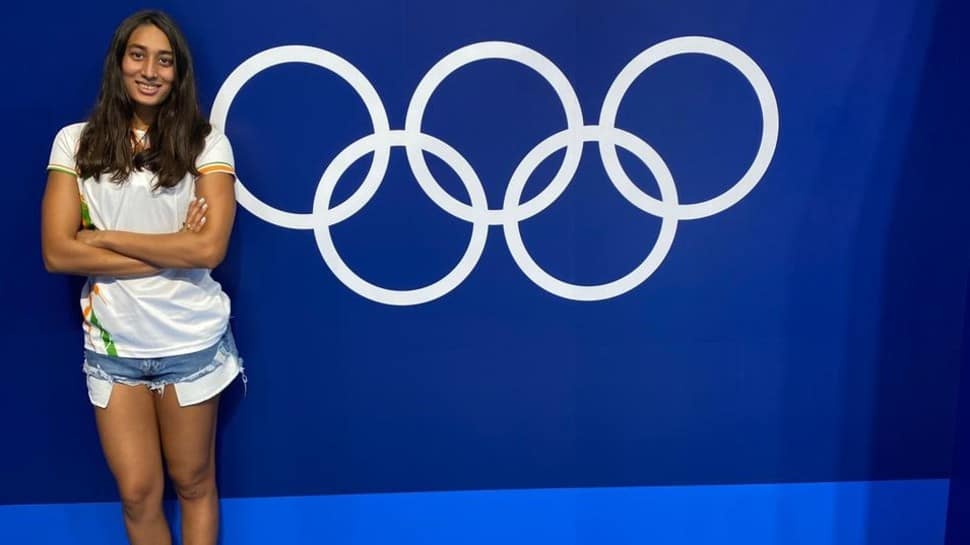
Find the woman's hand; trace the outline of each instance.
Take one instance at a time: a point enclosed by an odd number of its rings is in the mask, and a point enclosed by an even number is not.
[[[234,176],[224,172],[213,172],[200,176],[196,181],[197,200],[190,201],[184,223],[175,233],[143,233],[108,230],[102,231],[92,237],[88,242],[96,244],[100,247],[150,264],[160,269],[216,268],[225,256],[235,213]]]
[[[208,205],[204,198],[194,198],[190,203],[185,220],[182,225],[181,231],[189,231],[194,233],[198,233],[206,223],[206,213],[208,209]]]
[[[204,198],[198,198],[191,201],[187,212],[186,219],[182,224],[181,231],[188,231],[194,233],[198,233],[206,223],[206,214],[208,206]],[[82,229],[76,233],[76,240],[90,246],[104,248],[104,232],[94,229]]]

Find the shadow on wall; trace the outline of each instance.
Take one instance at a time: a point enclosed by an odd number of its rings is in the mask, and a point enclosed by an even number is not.
[[[818,171],[820,176],[793,250],[812,253],[792,257],[792,278],[812,284],[807,290],[793,285],[789,335],[800,342],[787,350],[790,360],[801,359],[803,365],[786,365],[785,394],[781,409],[782,465],[812,452],[814,473],[836,475],[841,480],[944,479],[950,476],[953,445],[952,428],[960,352],[970,245],[968,216],[963,211],[970,187],[960,179],[963,135],[970,109],[957,101],[970,95],[968,72],[953,67],[962,33],[957,12],[967,10],[954,0],[918,3],[908,25],[878,23],[893,9],[880,7],[866,40],[868,55],[859,59],[846,95],[829,127],[856,127],[855,108],[879,99],[887,105],[882,126],[862,127],[871,140],[833,130]],[[837,531],[858,524],[857,516],[865,517],[865,535],[851,537],[851,544],[923,543],[942,528],[945,512],[935,521],[905,513],[891,495],[869,495],[864,514],[843,507],[854,504],[851,497],[833,497],[833,534],[841,545],[851,533]],[[881,55],[895,55],[897,80],[889,88],[879,83],[870,60]],[[811,420],[797,411],[812,405],[830,425],[826,430],[808,430],[798,424]],[[818,229],[836,223],[847,236],[818,248]],[[899,43],[882,33],[889,27],[906,33],[897,52],[888,45]],[[812,340],[826,337],[839,340],[840,354]],[[848,276],[840,279],[834,270],[845,270]],[[885,525],[885,520],[908,521],[895,525]],[[814,360],[812,371],[802,369]],[[890,526],[895,534],[883,535]]]
[[[900,59],[900,80],[893,90],[881,139],[874,154],[849,258],[851,274],[847,294],[846,350],[842,364],[842,414],[840,472],[847,480],[866,475],[875,480],[894,479],[949,478],[951,471],[953,444],[952,425],[957,393],[954,378],[958,376],[968,261],[968,220],[960,209],[970,193],[965,183],[954,183],[962,150],[958,139],[939,138],[964,132],[969,110],[955,111],[949,108],[967,88],[967,75],[953,71],[951,60],[962,31],[957,25],[960,2],[941,0],[934,14],[932,4],[921,5],[905,42],[907,49]],[[926,519],[908,517],[892,496],[873,496],[868,501],[866,544],[921,543],[936,532]],[[885,535],[886,519],[911,520],[904,534]],[[945,511],[939,514],[940,523],[945,520]],[[919,45],[926,43],[925,56]]]
[[[950,494],[947,518],[947,526],[946,545],[962,545],[970,542],[970,320],[965,319],[963,331],[964,342],[961,357],[962,366],[955,431],[955,442],[953,468],[951,476]],[[968,292],[965,304],[966,311],[970,311],[970,292]]]
[[[864,392],[870,434],[864,449],[849,449],[842,452],[869,452],[868,471],[874,479],[950,478],[952,471],[954,444],[953,429],[966,307],[967,276],[970,265],[970,218],[964,211],[970,190],[963,177],[964,134],[970,118],[970,109],[965,102],[970,93],[970,71],[957,69],[954,62],[967,49],[963,23],[968,11],[963,1],[940,0],[934,15],[931,4],[924,7],[929,24],[925,60],[920,64],[916,44],[924,42],[916,26],[905,41],[910,49],[902,59],[900,75],[911,76],[915,85],[912,117],[904,116],[905,81],[894,91],[890,123],[909,123],[901,143],[885,138],[877,152],[875,176],[868,185],[866,203],[887,202],[888,222],[869,221],[874,206],[864,205],[858,226],[858,241],[881,239],[877,236],[866,236],[865,231],[884,229],[881,276],[873,277],[862,260],[869,252],[857,247],[849,298],[848,350],[843,371],[845,379],[844,406],[852,406],[860,392]],[[881,519],[908,520],[892,497],[873,497],[869,503],[867,544],[923,542],[933,529],[919,527],[927,521],[914,519],[907,535],[879,533]],[[881,306],[872,317],[855,311],[866,307],[872,294],[879,294]],[[871,327],[875,328],[876,347],[858,346],[856,340]],[[846,474],[855,471],[858,461],[842,457]],[[843,433],[842,445],[859,446],[858,438]],[[938,517],[945,520],[945,510]]]

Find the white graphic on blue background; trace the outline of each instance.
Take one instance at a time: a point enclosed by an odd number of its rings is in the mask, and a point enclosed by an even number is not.
[[[679,221],[704,218],[722,212],[744,198],[762,179],[774,155],[779,131],[779,115],[774,91],[764,72],[749,56],[731,44],[710,37],[690,36],[665,40],[640,53],[623,68],[607,92],[597,125],[586,125],[575,90],[557,66],[541,54],[522,45],[506,42],[482,42],[469,45],[450,53],[431,68],[418,85],[410,101],[403,130],[391,128],[380,96],[364,75],[349,62],[326,50],[305,46],[281,46],[261,52],[241,63],[222,84],[212,107],[211,122],[226,131],[229,111],[235,96],[248,81],[263,70],[285,63],[308,63],[331,71],[347,82],[364,101],[374,132],[345,147],[323,171],[315,196],[311,213],[295,213],[273,208],[251,193],[241,179],[235,184],[239,203],[254,215],[271,224],[290,229],[313,229],[322,259],[342,283],[362,297],[388,305],[417,305],[443,297],[468,278],[482,256],[490,226],[501,226],[514,261],[534,284],[559,297],[580,301],[597,301],[619,296],[639,286],[657,270],[671,248]],[[617,113],[624,95],[638,76],[659,61],[681,54],[704,54],[723,60],[738,70],[748,81],[757,95],[762,117],[762,135],[755,158],[745,174],[724,193],[702,202],[680,204],[673,176],[661,156],[644,140],[615,126]],[[522,159],[507,185],[502,208],[490,210],[482,182],[469,162],[449,144],[422,132],[422,120],[431,95],[448,76],[465,65],[490,58],[519,62],[545,78],[562,102],[567,128],[543,140]],[[444,277],[422,288],[403,290],[391,290],[365,281],[343,261],[333,242],[329,229],[362,209],[378,190],[387,170],[392,147],[404,147],[412,172],[424,193],[442,210],[473,225],[470,241],[459,263]],[[519,223],[547,209],[563,193],[578,170],[584,142],[597,142],[607,175],[619,193],[637,208],[662,220],[658,238],[645,259],[632,271],[618,279],[598,285],[577,285],[560,280],[543,270],[530,255],[520,235]],[[370,152],[374,159],[361,186],[343,202],[332,208],[330,202],[339,178],[354,162]],[[622,168],[617,155],[617,145],[631,153],[648,167],[659,186],[660,201],[639,189]],[[462,203],[444,190],[427,167],[423,151],[439,157],[458,175],[470,198],[470,204]],[[549,185],[529,201],[520,202],[526,183],[539,164],[560,149],[566,149],[563,162]]]

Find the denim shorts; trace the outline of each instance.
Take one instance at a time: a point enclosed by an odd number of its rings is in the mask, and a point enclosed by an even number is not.
[[[107,407],[113,383],[133,386],[142,385],[162,395],[166,385],[173,385],[180,406],[192,405],[208,400],[223,391],[236,377],[241,375],[245,384],[246,379],[243,373],[242,360],[239,356],[231,330],[227,328],[222,337],[210,347],[187,354],[156,358],[136,358],[109,356],[86,350],[83,371],[86,375],[89,398],[93,405],[103,408]]]

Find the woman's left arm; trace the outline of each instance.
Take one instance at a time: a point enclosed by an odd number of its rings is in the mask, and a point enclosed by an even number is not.
[[[84,241],[94,246],[109,249],[121,254],[144,261],[160,268],[214,268],[222,262],[227,249],[235,214],[234,178],[230,173],[214,172],[199,177],[196,182],[196,197],[204,202],[207,207],[204,211],[205,220],[198,232],[185,230],[169,234],[146,234],[123,231],[93,231]]]

